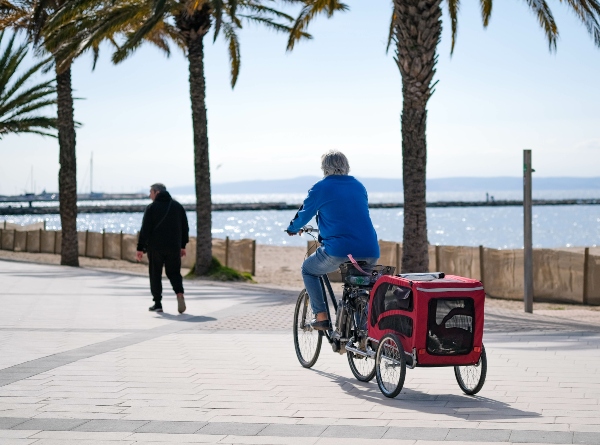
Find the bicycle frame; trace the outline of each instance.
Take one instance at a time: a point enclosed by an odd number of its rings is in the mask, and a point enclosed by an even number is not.
[[[329,307],[328,296],[333,305],[334,309],[336,313],[336,320],[337,316],[338,305],[335,296],[334,292],[329,279],[327,275],[323,275],[320,277],[320,281],[325,301],[328,318],[332,324],[332,330],[322,331],[325,336],[330,344],[334,342],[333,334],[335,330],[334,329],[335,324],[332,319]]]

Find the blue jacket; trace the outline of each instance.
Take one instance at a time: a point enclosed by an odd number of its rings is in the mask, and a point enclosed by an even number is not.
[[[368,206],[368,197],[365,187],[356,179],[352,176],[342,175],[330,175],[317,182],[310,190],[302,206],[288,227],[289,232],[296,233],[316,215],[319,228],[319,239],[328,254],[334,256],[343,257],[349,254],[356,258],[362,258],[369,257],[378,258],[380,254],[377,236],[370,217]]]

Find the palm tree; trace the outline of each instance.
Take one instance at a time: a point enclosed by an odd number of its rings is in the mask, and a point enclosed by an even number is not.
[[[427,104],[437,82],[433,81],[437,59],[436,51],[441,38],[442,22],[442,0],[393,0],[393,13],[388,44],[395,43],[396,60],[402,79],[403,107],[401,118],[404,203],[404,219],[402,272],[426,272],[429,268],[426,209],[426,172],[427,150],[426,138]],[[600,2],[596,0],[559,0],[571,9],[590,33],[596,45],[600,47]],[[547,38],[550,51],[555,51],[558,35],[557,26],[546,0],[524,0],[535,15]],[[455,48],[460,0],[446,0],[452,31],[451,54]],[[493,0],[479,0],[484,28],[488,26],[492,10]],[[304,31],[312,18],[307,15],[299,18],[294,27],[295,33]],[[294,47],[291,39],[287,49]]]
[[[403,105],[401,122],[402,128],[403,177],[404,197],[404,222],[402,272],[424,272],[429,270],[426,210],[426,167],[427,149],[426,140],[427,104],[435,86],[433,80],[437,59],[436,50],[441,37],[441,0],[394,0],[394,9],[391,27],[391,39],[395,44],[397,64],[402,77]],[[596,45],[600,47],[600,2],[596,0],[568,0],[565,2],[585,26],[593,38]],[[524,0],[535,15],[546,36],[550,51],[555,51],[558,37],[558,28],[546,0]],[[455,48],[460,0],[446,0],[451,24],[451,54]],[[480,0],[482,19],[484,27],[488,26],[492,11],[492,0]]]
[[[60,165],[59,180],[60,211],[62,231],[61,264],[71,266],[79,266],[78,253],[78,243],[76,227],[77,208],[76,179],[75,125],[73,111],[73,98],[72,94],[70,61],[60,66],[55,63],[57,99],[57,122],[59,145],[59,159]],[[0,0],[0,31],[9,28],[17,32],[24,32],[29,42],[34,44],[40,52],[46,52],[40,32],[46,20],[58,7],[62,2],[58,0],[53,1],[41,7],[40,2],[35,0]]]
[[[15,37],[14,33],[0,56],[0,140],[8,134],[31,133],[46,136],[56,137],[53,131],[57,126],[57,118],[40,115],[38,113],[47,107],[56,105],[56,89],[52,80],[31,85],[32,77],[43,71],[47,61],[39,62],[21,74],[17,74],[20,70],[23,60],[28,52],[28,46],[25,42],[15,48]],[[4,37],[4,32],[0,32],[0,46]]]
[[[240,49],[237,31],[242,28],[242,21],[260,24],[279,32],[292,32],[293,17],[274,8],[276,0],[122,0],[118,2],[91,0],[69,0],[58,14],[48,23],[47,36],[69,35],[62,32],[62,27],[71,25],[74,21],[89,24],[79,26],[82,33],[88,33],[96,39],[110,30],[124,33],[126,39],[113,56],[113,62],[119,63],[131,54],[146,39],[169,52],[169,40],[185,51],[189,65],[189,77],[193,130],[197,225],[197,248],[195,272],[199,276],[207,273],[212,262],[211,233],[211,218],[212,208],[207,127],[207,113],[205,101],[206,89],[204,73],[204,38],[213,27],[215,41],[222,30],[228,45],[228,51],[231,64],[231,86],[235,86],[240,71]],[[56,52],[74,55],[87,47],[69,44],[67,39],[46,37],[56,43]],[[336,11],[346,8],[335,0],[318,0],[322,3],[337,5]],[[289,4],[308,5],[312,0],[284,0]],[[310,37],[307,33],[296,29],[293,40]]]

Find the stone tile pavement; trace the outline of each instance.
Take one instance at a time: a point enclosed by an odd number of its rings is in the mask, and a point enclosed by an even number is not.
[[[375,382],[363,383],[354,380],[344,356],[332,352],[325,341],[318,363],[310,370],[300,367],[295,356],[290,329],[295,295],[251,286],[215,285],[205,282],[186,282],[187,313],[177,315],[175,298],[166,293],[164,315],[147,312],[150,302],[147,279],[137,276],[64,267],[0,261],[0,440],[0,444],[112,444],[207,443],[232,444],[322,444],[559,443],[600,444],[600,326],[551,317],[496,310],[487,311],[484,339],[488,356],[488,375],[483,390],[475,397],[464,396],[456,383],[452,368],[419,368],[408,371],[404,391],[394,400],[382,397]]]

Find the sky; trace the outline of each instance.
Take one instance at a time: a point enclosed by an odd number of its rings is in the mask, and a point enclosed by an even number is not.
[[[291,52],[285,52],[286,36],[248,24],[240,34],[242,65],[238,84],[231,90],[227,50],[222,39],[205,38],[205,57],[211,176],[212,183],[287,178],[319,174],[320,155],[331,148],[343,151],[349,158],[352,174],[359,177],[400,178],[402,173],[400,115],[402,106],[401,79],[392,51],[385,53],[391,9],[390,0],[346,0],[351,10],[328,19],[320,18],[308,29],[314,39],[302,42]],[[496,1],[489,28],[483,29],[477,0],[461,2],[458,37],[454,55],[450,55],[449,19],[444,9],[442,41],[439,45],[435,92],[428,103],[428,178],[476,176],[522,176],[523,149],[533,149],[533,165],[538,176],[600,176],[600,91],[597,81],[600,70],[600,49],[595,47],[589,34],[562,2],[550,2],[560,33],[557,53],[549,52],[545,35],[523,0]],[[111,64],[109,47],[104,49],[94,72],[89,54],[75,61],[72,76],[76,96],[75,117],[83,126],[77,131],[78,191],[90,191],[90,159],[93,153],[93,191],[133,192],[147,189],[149,184],[160,181],[170,187],[194,184],[192,132],[187,60],[175,47],[169,58],[152,46],[145,46],[120,65]],[[33,135],[10,135],[0,140],[0,195],[58,190],[58,141]]]

